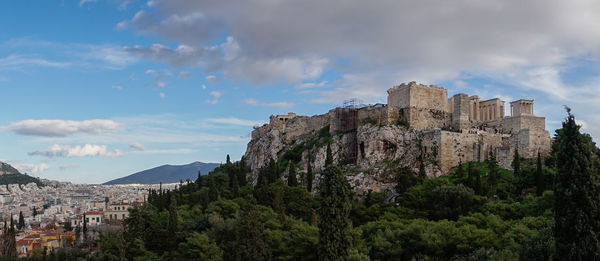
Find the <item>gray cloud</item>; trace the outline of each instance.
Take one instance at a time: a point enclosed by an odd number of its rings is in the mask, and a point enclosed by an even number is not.
[[[129,143],[129,147],[139,151],[144,151],[146,150],[145,146],[137,142],[131,142],[133,143]]]

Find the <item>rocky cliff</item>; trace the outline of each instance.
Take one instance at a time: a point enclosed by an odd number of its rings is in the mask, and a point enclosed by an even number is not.
[[[439,150],[433,138],[435,131],[424,131],[411,129],[398,125],[376,125],[368,123],[358,127],[355,131],[343,133],[331,133],[328,125],[324,127],[318,132],[312,132],[297,136],[288,142],[285,134],[274,128],[267,129],[263,134],[250,141],[244,158],[252,170],[250,180],[256,182],[258,169],[266,165],[271,158],[277,160],[285,170],[283,176],[287,179],[287,165],[291,162],[298,168],[299,178],[301,182],[309,161],[315,173],[315,189],[320,179],[320,171],[324,168],[326,155],[326,145],[330,143],[334,161],[344,168],[349,182],[357,196],[363,195],[369,191],[384,192],[390,197],[394,196],[395,192],[394,188],[400,175],[407,173],[397,173],[400,168],[416,174],[422,161],[428,176],[435,176],[443,174],[436,155]]]

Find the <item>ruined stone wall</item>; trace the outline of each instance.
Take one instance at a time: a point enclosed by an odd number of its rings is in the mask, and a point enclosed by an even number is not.
[[[299,116],[289,120],[287,122],[284,129],[282,130],[283,138],[285,142],[290,142],[302,136],[316,133],[321,129],[329,124],[330,120],[330,115],[326,114],[309,117],[307,116]]]

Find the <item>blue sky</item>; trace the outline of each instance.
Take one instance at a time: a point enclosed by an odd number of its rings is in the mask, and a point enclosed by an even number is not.
[[[222,162],[228,153],[236,160],[244,154],[252,126],[266,122],[270,114],[294,113],[310,115],[323,113],[349,98],[358,98],[367,103],[385,102],[385,90],[396,84],[412,80],[446,87],[451,95],[461,92],[486,98],[499,97],[508,102],[522,98],[533,98],[535,114],[547,117],[547,128],[552,134],[565,115],[562,105],[569,105],[586,131],[597,137],[600,118],[597,114],[600,98],[598,54],[600,47],[600,21],[600,5],[590,1],[539,1],[525,7],[511,2],[463,1],[422,1],[411,3],[380,1],[223,1],[130,1],[124,0],[66,1],[0,1],[0,111],[0,159],[34,176],[80,183],[98,183],[163,164],[185,164],[193,161]]]

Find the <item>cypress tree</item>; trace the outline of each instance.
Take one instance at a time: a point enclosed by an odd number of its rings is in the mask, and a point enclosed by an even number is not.
[[[490,152],[488,162],[488,167],[489,171],[488,178],[489,191],[489,195],[492,196],[496,194],[496,187],[498,179],[498,171],[497,167],[498,167],[496,159],[494,154],[490,149]]]
[[[232,190],[233,196],[234,198],[238,196],[239,190],[239,185],[237,177],[235,177],[234,179],[233,177],[232,183],[233,181]]]
[[[535,176],[536,186],[536,193],[539,197],[540,196],[542,195],[545,188],[543,171],[542,162],[540,154],[540,152],[538,152]]]
[[[268,184],[271,184],[280,179],[279,165],[278,167],[278,165],[272,157],[269,162],[269,171]]]
[[[556,251],[556,260],[600,260],[600,244],[598,240],[600,235],[600,228],[598,211],[599,198],[598,200],[597,173],[593,166],[593,161],[598,159],[593,155],[595,145],[589,136],[581,134],[570,109],[567,108],[568,117],[562,122],[562,131],[555,139],[558,144],[557,159],[558,170],[554,180],[554,196],[555,226],[554,230]]]
[[[20,211],[19,216],[18,224],[17,225],[17,229],[19,229],[19,230],[25,227],[25,223],[24,218],[22,211]]]
[[[168,238],[167,242],[170,251],[175,250],[177,246],[178,242],[177,234],[178,232],[178,220],[177,207],[177,203],[176,199],[172,193],[171,195],[170,202],[168,211],[169,215],[167,231],[168,235],[167,234]]]
[[[519,152],[518,149],[518,143],[514,151],[514,156],[512,164],[513,166],[513,170],[514,176],[518,177],[521,175],[520,158]]]
[[[239,166],[238,181],[239,185],[244,186],[247,184],[246,174],[248,171],[247,166],[246,166],[244,157],[242,157],[240,161]]]
[[[325,167],[329,166],[333,164],[333,157],[331,147],[329,142],[327,145],[326,154]]]
[[[212,202],[218,200],[219,196],[219,192],[216,187],[216,185],[213,177],[209,177],[208,181],[209,183],[209,198],[210,202]]]
[[[457,179],[462,182],[465,177],[465,171],[462,165],[462,159],[459,159],[459,163],[456,170],[456,174],[455,174]]]
[[[471,187],[469,188],[474,188],[474,180],[472,167],[471,162],[468,162],[467,165],[467,186]]]
[[[318,217],[319,239],[318,250],[319,260],[347,260],[351,243],[350,231],[351,227],[349,216],[351,209],[351,191],[348,182],[340,169],[336,166],[331,165],[326,168],[319,188],[320,196],[320,205],[318,209]]]
[[[427,177],[426,175],[424,162],[423,155],[421,155],[419,161],[419,167],[418,178],[420,183],[422,183]]]
[[[227,153],[226,159],[226,163],[227,165],[231,165],[230,155],[228,154]]]
[[[296,170],[294,165],[292,161],[289,161],[289,165],[288,180],[288,186],[294,186],[292,187],[298,186],[298,181],[296,175]]]
[[[481,178],[481,173],[479,171],[475,171],[475,173],[474,173],[476,181],[474,191],[476,195],[482,195],[483,193]]]
[[[310,157],[308,157],[307,161],[307,165],[306,182],[306,186],[307,190],[309,193],[313,191],[312,190],[314,176],[310,162]]]

